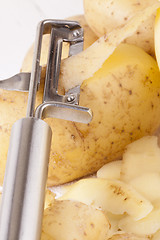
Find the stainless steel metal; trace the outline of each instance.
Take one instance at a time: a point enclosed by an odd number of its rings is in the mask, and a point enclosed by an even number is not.
[[[91,121],[92,117],[91,111],[87,108],[78,106],[79,100],[80,90],[79,86],[69,91],[64,95],[60,95],[58,92],[58,85],[60,69],[61,58],[62,46],[63,41],[69,42],[70,46],[69,55],[77,54],[78,52],[82,51],[83,47],[83,32],[79,25],[74,22],[69,22],[67,23],[61,20],[61,24],[58,28],[55,24],[50,33],[51,37],[47,67],[46,71],[46,75],[44,91],[43,98],[43,104],[39,105],[35,112],[35,116],[40,118],[53,117],[60,118],[72,121],[87,123]]]
[[[21,91],[25,91],[23,92],[29,91],[30,78],[31,74],[32,73],[25,73],[21,72],[21,73],[15,75],[10,78],[2,80],[0,80],[0,88],[3,89],[8,90]]]
[[[8,155],[7,164],[4,183],[2,203],[0,217],[0,240],[39,240],[41,231],[41,223],[43,210],[44,196],[47,175],[48,161],[50,151],[51,137],[52,133],[50,127],[42,120],[34,118],[25,118],[17,121],[13,126],[11,134],[10,145]]]
[[[78,22],[62,20],[52,20],[48,19],[43,21],[39,23],[35,42],[35,46],[32,69],[31,75],[30,77],[30,73],[21,73],[9,79],[0,81],[0,87],[10,90],[25,91],[29,90],[29,94],[27,110],[27,117],[33,117],[35,116],[44,118],[47,117],[56,117],[60,118],[65,119],[72,121],[76,121],[86,123],[90,122],[92,118],[92,114],[90,109],[78,106],[79,102],[80,90],[80,86],[76,86],[75,88],[71,89],[63,95],[58,94],[58,85],[60,69],[61,62],[62,42],[69,42],[69,57],[76,54],[83,50],[83,30],[80,26]],[[45,84],[42,104],[35,111],[35,107],[36,95],[40,82],[41,74],[41,68],[40,63],[41,51],[43,35],[43,34],[50,33],[50,43],[48,60],[46,72]],[[57,113],[56,107],[58,107],[59,113]],[[66,111],[68,107],[68,112]],[[75,111],[73,115],[74,109]]]
[[[45,85],[43,102],[54,101],[63,102],[63,96],[58,95],[57,91],[58,87],[59,72],[60,68],[61,58],[62,42],[64,41],[69,42],[70,46],[69,56],[77,53],[83,49],[83,32],[78,22],[59,20],[44,20],[39,24],[37,32],[38,32],[37,37],[35,43],[35,53],[33,61],[32,71],[31,76],[29,96],[28,103],[27,113],[27,117],[31,117],[34,116],[35,102],[37,87],[38,82],[40,77],[40,60],[42,40],[43,34],[50,33],[51,35],[51,39],[49,52],[49,56],[47,65]],[[75,30],[78,30],[79,34],[75,36]]]
[[[77,105],[74,106],[71,104],[62,103],[58,102],[52,102],[54,101],[50,102],[44,103],[38,106],[35,113],[35,117],[44,119],[45,118],[58,118],[67,120],[72,121],[74,120],[75,122],[88,123],[92,120],[91,119],[92,114],[90,109],[87,109],[83,107],[81,107]]]
[[[80,86],[77,86],[69,90],[65,93],[66,98],[66,102],[69,102],[73,104],[78,105],[79,104],[80,90]],[[71,101],[69,99],[73,97],[75,99]]]

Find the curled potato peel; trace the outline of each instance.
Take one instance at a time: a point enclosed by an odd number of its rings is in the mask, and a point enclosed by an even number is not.
[[[95,207],[101,209],[106,212],[110,212],[114,214],[122,214],[127,213],[130,217],[131,215],[134,220],[138,220],[145,217],[151,212],[153,208],[152,204],[130,186],[120,181],[116,180],[101,179],[95,178],[90,179],[83,179],[72,185],[68,192],[66,192],[63,196],[58,199],[61,200],[72,200],[81,202]]]
[[[129,0],[131,1],[123,0],[94,0],[92,1],[88,0],[84,0],[84,5],[85,17],[87,22],[93,31],[100,37],[105,34],[107,34],[112,31],[112,29],[121,27],[125,25],[136,13],[153,4],[159,1],[155,0],[141,0],[137,2],[137,0]],[[155,12],[145,20],[130,37],[125,39],[125,42],[128,43],[133,44],[140,47],[150,54],[154,56],[154,30]],[[97,16],[97,18],[94,17]]]

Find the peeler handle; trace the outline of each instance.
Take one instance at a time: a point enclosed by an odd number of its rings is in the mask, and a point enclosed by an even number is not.
[[[0,240],[39,240],[41,232],[41,225],[44,203],[44,198],[46,183],[48,169],[48,165],[52,133],[49,125],[40,119],[34,118],[24,118],[17,121],[13,126],[11,134],[10,145],[8,153],[7,163],[3,188],[2,200],[0,216]]]

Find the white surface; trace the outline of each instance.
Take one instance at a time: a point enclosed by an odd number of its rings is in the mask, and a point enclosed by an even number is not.
[[[1,32],[0,39],[0,79],[6,78],[10,76],[19,72],[20,70],[23,59],[28,49],[34,40],[35,36],[37,23],[42,20],[48,18],[59,19],[63,19],[70,16],[83,13],[83,0],[0,0],[0,28]]]

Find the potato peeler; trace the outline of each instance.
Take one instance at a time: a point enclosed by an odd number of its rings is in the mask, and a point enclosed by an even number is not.
[[[19,91],[29,91],[27,111],[26,117],[15,122],[12,128],[6,168],[3,189],[0,217],[0,240],[40,240],[42,219],[44,204],[44,199],[46,184],[51,143],[52,132],[50,127],[43,119],[50,117],[85,123],[89,123],[92,118],[91,110],[87,108],[79,106],[80,87],[78,86],[70,90],[63,95],[58,94],[58,85],[60,69],[62,46],[63,42],[69,43],[69,57],[78,53],[83,50],[83,30],[78,22],[72,21],[54,20],[48,19],[40,22],[37,29],[32,69],[31,73],[20,73],[8,79],[0,80],[0,88]],[[40,60],[43,35],[48,33],[50,34],[50,44],[48,52],[48,57],[43,98],[42,103],[35,109],[36,94],[39,88],[41,75],[41,71]]]

